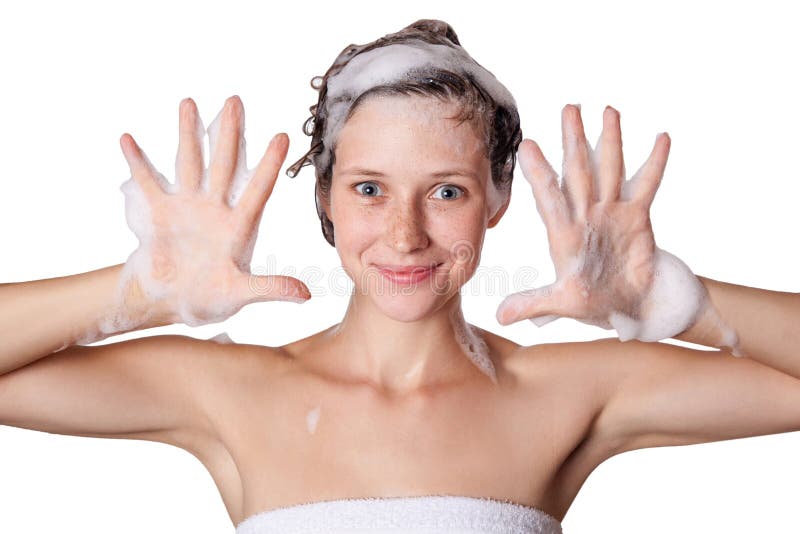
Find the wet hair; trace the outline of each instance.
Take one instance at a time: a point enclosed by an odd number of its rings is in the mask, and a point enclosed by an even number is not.
[[[411,70],[403,79],[374,86],[360,94],[351,105],[345,121],[351,117],[357,108],[369,98],[376,95],[418,96],[436,98],[444,102],[459,103],[459,112],[448,119],[458,120],[460,124],[466,121],[475,121],[486,145],[486,155],[490,162],[491,177],[498,191],[509,194],[516,160],[516,151],[522,139],[518,112],[515,106],[497,102],[481,84],[469,72],[456,72],[442,68],[431,67]],[[323,234],[328,243],[335,246],[333,225],[321,206],[320,198],[328,200],[332,181],[336,145],[325,146],[324,139],[326,117],[317,111],[326,109],[327,79],[335,75],[357,55],[379,47],[418,40],[437,45],[461,46],[453,27],[441,20],[422,19],[393,34],[389,34],[365,45],[351,44],[342,51],[324,76],[315,76],[311,81],[311,87],[319,91],[318,102],[309,108],[312,115],[303,123],[303,132],[311,137],[311,149],[285,171],[289,177],[294,177],[303,166],[314,164],[316,177],[315,200]],[[325,161],[325,165],[317,165],[316,161]]]

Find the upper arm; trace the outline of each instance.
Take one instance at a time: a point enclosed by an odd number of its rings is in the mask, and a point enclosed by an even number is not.
[[[200,433],[209,431],[208,420],[200,402],[201,393],[211,374],[199,340],[183,336],[168,335],[147,337],[97,346],[73,346],[0,376],[0,424],[52,433],[92,437],[143,439],[179,445]]]
[[[609,353],[604,373],[613,377],[607,400],[596,423],[597,435],[615,444],[615,453],[650,447],[693,444],[788,432],[800,430],[800,380],[794,377],[745,357],[735,357],[725,352],[694,350],[669,344],[629,341],[612,343],[614,354]]]

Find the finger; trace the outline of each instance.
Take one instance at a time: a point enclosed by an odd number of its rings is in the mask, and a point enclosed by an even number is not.
[[[624,177],[622,143],[619,112],[610,106],[606,106],[603,116],[603,131],[597,145],[599,150],[597,157],[599,163],[598,178],[599,190],[597,194],[599,200],[605,202],[616,200],[619,196],[622,182]]]
[[[240,298],[246,303],[280,300],[300,303],[309,300],[311,296],[310,292],[305,284],[297,278],[279,275],[260,275],[248,274],[241,278],[238,289]]]
[[[537,209],[547,228],[556,227],[570,221],[569,210],[564,194],[559,187],[557,174],[544,156],[538,144],[532,140],[526,139],[521,142],[518,149],[519,163],[524,176],[532,188],[535,199]]]
[[[209,131],[210,140],[212,145],[210,149],[212,156],[209,169],[209,194],[222,200],[226,198],[238,159],[240,142],[243,126],[243,107],[239,96],[232,96],[226,100],[224,107],[213,123],[218,123],[218,129],[214,128],[214,139],[211,140],[212,131]]]
[[[278,133],[270,142],[264,155],[255,170],[252,177],[247,185],[239,202],[238,213],[243,217],[249,220],[256,220],[260,215],[273,190],[280,168],[286,157],[289,144],[289,137],[284,133]]]
[[[133,138],[133,137],[126,133],[121,136],[120,141],[120,145],[129,167],[134,181],[139,185],[145,196],[149,201],[166,192],[166,190],[163,186],[164,179],[157,171]]]
[[[589,154],[579,107],[574,105],[566,105],[562,111],[562,142],[564,154],[563,169],[563,185],[568,202],[572,206],[573,215],[580,220],[585,219],[588,209],[588,205],[592,196],[591,185],[592,175]]]
[[[647,160],[635,174],[630,181],[623,186],[624,192],[623,198],[641,202],[644,207],[649,210],[663,177],[668,157],[671,141],[668,134],[664,132],[656,136],[654,146]]]
[[[496,313],[496,318],[500,324],[507,325],[525,319],[530,319],[543,316],[562,316],[563,301],[562,292],[559,285],[555,283],[549,285],[508,295],[500,304]]]
[[[180,102],[179,111],[179,139],[178,152],[176,160],[176,180],[179,190],[193,192],[199,189],[204,169],[203,140],[205,131],[202,122],[199,117],[195,102],[189,97]]]

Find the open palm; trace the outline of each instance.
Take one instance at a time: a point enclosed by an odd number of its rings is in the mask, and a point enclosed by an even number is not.
[[[559,187],[558,176],[533,140],[524,140],[519,147],[520,168],[532,187],[538,210],[546,227],[551,257],[554,263],[557,281],[550,285],[509,295],[498,308],[497,320],[505,325],[528,318],[540,326],[558,317],[569,317],[604,328],[621,330],[625,323],[635,323],[643,318],[653,303],[647,301],[657,276],[667,274],[680,286],[680,278],[694,278],[690,271],[676,258],[656,246],[650,221],[649,210],[664,173],[671,141],[666,133],[658,135],[649,158],[629,181],[625,181],[619,113],[609,106],[604,110],[602,134],[594,151],[585,138],[579,107],[568,104],[562,111],[563,179]],[[683,285],[689,288],[691,307],[697,303],[700,293],[696,280]]]
[[[125,264],[126,274],[157,304],[168,309],[174,321],[194,325],[224,320],[246,304],[258,301],[281,300],[305,301],[311,296],[307,287],[299,279],[283,276],[256,276],[251,274],[249,266],[264,205],[270,196],[288,148],[288,137],[284,134],[276,135],[259,164],[252,172],[247,170],[244,146],[244,109],[239,97],[231,97],[209,129],[212,154],[209,168],[205,169],[202,144],[205,132],[192,99],[183,100],[180,109],[180,131],[175,183],[171,184],[155,169],[130,135],[123,135],[120,143],[133,177],[121,187],[126,196],[126,212],[129,224],[141,243]]]

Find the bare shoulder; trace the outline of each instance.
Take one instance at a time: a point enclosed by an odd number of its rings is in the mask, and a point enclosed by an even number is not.
[[[156,335],[99,345],[74,345],[0,376],[0,424],[53,433],[90,437],[136,439],[164,442],[194,452],[214,441],[218,434],[216,401],[224,397],[227,385],[235,381],[240,368],[256,368],[254,348],[235,344],[227,345],[180,335]],[[260,354],[272,354],[271,349],[261,348]]]
[[[615,338],[604,338],[589,341],[545,343],[528,346],[517,346],[515,350],[509,352],[505,360],[505,364],[524,375],[528,373],[550,371],[559,373],[563,379],[573,378],[578,382],[606,380],[606,375],[615,375],[626,372],[628,355],[635,346],[647,344],[634,341],[624,343]]]
[[[589,341],[538,344],[531,346],[520,346],[507,356],[504,366],[524,386],[529,385],[533,388],[547,388],[551,395],[556,396],[564,403],[571,401],[574,415],[585,422],[585,439],[605,442],[603,447],[613,447],[613,437],[603,435],[607,428],[605,423],[607,407],[622,383],[650,360],[645,355],[652,352],[651,344],[633,340],[622,342],[616,338],[603,338]]]
[[[275,347],[210,339],[201,339],[180,335],[162,335],[131,340],[132,350],[138,345],[154,356],[144,361],[152,361],[152,369],[147,373],[162,382],[160,390],[183,390],[182,396],[193,406],[194,420],[198,422],[193,431],[180,436],[170,436],[170,443],[185,449],[196,455],[208,447],[217,447],[216,442],[224,442],[221,421],[230,413],[229,409],[237,399],[233,398],[236,391],[245,396],[248,384],[261,388],[270,377],[280,373],[280,369],[286,365],[287,358],[280,347]]]

